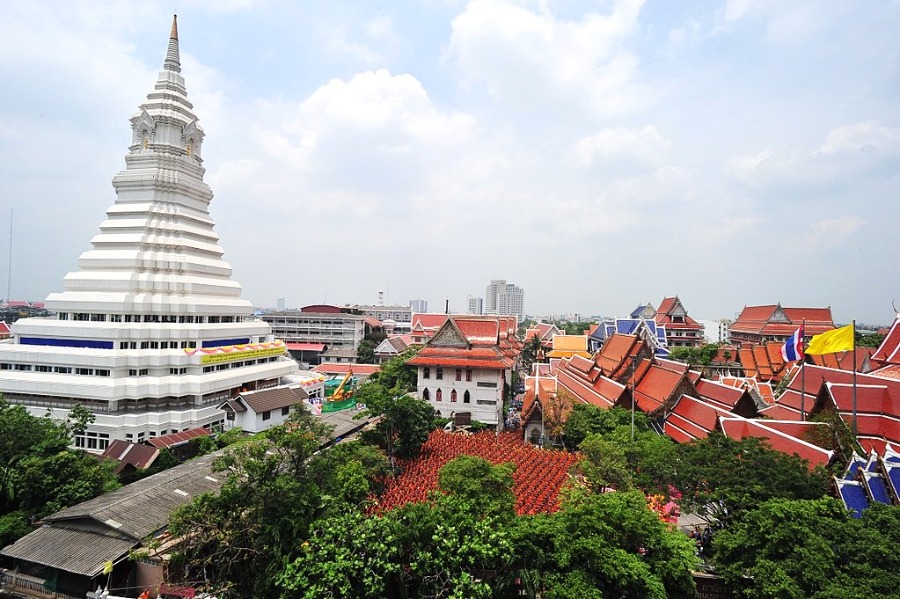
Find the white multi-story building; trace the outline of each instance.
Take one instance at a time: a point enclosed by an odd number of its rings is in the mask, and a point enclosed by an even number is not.
[[[406,363],[417,368],[417,396],[430,404],[439,416],[448,417],[465,412],[469,413],[472,419],[486,424],[495,425],[501,424],[505,386],[511,382],[511,374],[517,352],[512,343],[516,328],[511,317],[449,316],[422,350]]]
[[[56,316],[21,319],[12,326],[12,342],[0,344],[0,391],[8,401],[26,405],[30,412],[64,419],[76,403],[92,411],[97,419],[75,442],[77,446],[99,453],[114,439],[134,441],[200,426],[217,427],[225,420],[219,405],[243,392],[275,387],[298,369],[266,323],[251,318],[253,306],[241,297],[241,286],[233,280],[207,208],[214,194],[203,180],[202,147],[204,135],[188,98],[180,67],[177,27],[174,20],[166,56],[155,86],[131,120],[132,138],[123,169],[112,179],[117,196],[89,249],[79,257],[79,270],[65,275],[63,292],[50,294],[45,304]]]
[[[504,280],[492,280],[486,288],[484,303],[484,314],[511,315],[516,315],[519,322],[524,322],[524,293],[523,289],[513,284],[509,284]]]
[[[483,313],[484,305],[483,298],[479,297],[469,297],[468,300],[467,313],[479,315]]]

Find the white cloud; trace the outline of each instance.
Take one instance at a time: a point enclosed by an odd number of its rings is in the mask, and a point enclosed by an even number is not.
[[[900,129],[887,127],[873,121],[841,126],[833,129],[826,134],[824,142],[817,148],[805,151],[795,148],[770,148],[751,155],[736,155],[728,158],[725,165],[725,171],[731,178],[752,188],[768,187],[782,185],[816,188],[834,185],[867,172],[876,177],[887,177],[895,175],[891,166],[900,162]]]
[[[891,153],[900,155],[900,128],[892,128],[881,125],[873,120],[861,123],[842,126],[834,129],[827,134],[824,144],[818,148],[817,152],[824,154],[836,154],[842,152],[878,152]]]
[[[857,215],[845,215],[838,217],[819,220],[810,224],[805,232],[801,246],[807,253],[818,254],[840,248],[858,231],[865,225],[865,220]]]
[[[630,160],[650,165],[658,165],[663,161],[672,145],[670,140],[666,139],[653,125],[649,125],[640,130],[634,130],[622,128],[610,129],[604,129],[591,136],[580,139],[575,143],[572,153],[576,164],[587,166],[597,161],[604,162],[611,162],[625,160]]]
[[[649,94],[636,84],[635,75],[639,61],[636,55],[626,49],[625,42],[639,30],[638,15],[643,2],[639,0],[619,0],[609,15],[587,13],[579,20],[559,19],[547,10],[536,12],[503,0],[473,0],[453,21],[451,37],[447,52],[468,80],[485,83],[491,95],[504,105],[538,111],[568,105],[593,113],[614,114],[629,112],[645,102]]]

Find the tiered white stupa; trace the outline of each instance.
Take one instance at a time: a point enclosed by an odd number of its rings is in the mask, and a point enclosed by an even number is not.
[[[65,276],[63,293],[50,294],[45,304],[57,317],[21,319],[12,326],[12,343],[0,344],[0,392],[11,402],[25,404],[34,414],[45,414],[50,407],[55,418],[64,418],[73,404],[80,403],[96,414],[96,421],[75,444],[99,452],[113,439],[137,440],[194,427],[220,425],[226,416],[216,407],[239,392],[275,386],[298,369],[266,323],[251,318],[252,304],[240,297],[242,287],[231,279],[232,268],[225,260],[207,207],[214,194],[203,180],[202,152],[203,132],[192,109],[180,70],[177,24],[174,19],[165,61],[153,91],[131,119],[132,142],[125,160],[127,166],[112,179],[118,197],[91,243],[93,247],[79,257],[79,270]]]

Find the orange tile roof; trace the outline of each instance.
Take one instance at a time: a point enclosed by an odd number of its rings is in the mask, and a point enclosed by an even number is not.
[[[819,366],[838,369],[851,370],[855,367],[858,372],[863,372],[869,364],[872,357],[876,350],[868,347],[857,347],[854,353],[850,351],[819,355],[813,355],[809,356],[813,363]]]
[[[761,345],[757,344],[743,343],[737,353],[737,357],[747,377],[756,377],[763,381],[780,381],[786,373],[786,365],[781,355],[781,343],[773,341]]]
[[[614,333],[606,341],[600,351],[595,357],[595,361],[605,376],[619,380],[630,373],[631,363],[637,356],[651,353],[646,348],[644,341],[637,336]]]
[[[645,413],[652,414],[664,407],[668,402],[672,401],[679,386],[685,379],[685,375],[662,368],[645,360],[641,366],[647,364],[638,380],[634,394],[637,406]]]

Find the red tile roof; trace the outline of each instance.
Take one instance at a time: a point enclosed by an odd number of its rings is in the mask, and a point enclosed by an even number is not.
[[[325,348],[325,344],[317,343],[286,342],[285,344],[288,350],[301,351],[311,351],[322,352]]]
[[[160,449],[165,448],[169,448],[181,445],[195,438],[206,437],[211,435],[211,431],[205,428],[200,427],[181,432],[171,433],[148,439],[143,442]]]
[[[900,365],[900,316],[899,314],[881,344],[873,354],[871,360],[881,366],[891,364]]]
[[[780,431],[770,426],[768,420],[755,420],[738,417],[724,417],[719,420],[721,429],[726,436],[738,440],[748,437],[764,438],[773,449],[792,455],[796,455],[808,461],[810,468],[828,465],[833,455],[833,451],[823,449],[803,440]],[[799,426],[811,428],[828,425],[808,422]]]
[[[672,329],[682,329],[700,331],[704,328],[701,325],[687,314],[685,309],[684,322],[675,322],[671,313],[680,303],[680,299],[676,296],[664,298],[656,312],[655,321],[657,325],[665,326],[667,330]]]
[[[420,327],[425,330],[436,330],[441,327],[448,318],[448,314],[442,314],[423,313],[419,314],[413,314],[411,320],[411,327],[413,328]]]
[[[745,306],[741,313],[729,329],[732,333],[742,333],[767,336],[790,336],[805,320],[805,332],[807,336],[818,334],[835,328],[830,308],[784,308],[778,305]],[[772,320],[780,308],[785,317],[785,321]]]
[[[695,385],[698,395],[705,400],[729,411],[733,410],[746,393],[744,389],[731,386],[712,381],[703,379],[696,382]]]
[[[471,343],[486,343],[497,344],[500,336],[500,323],[495,320],[478,320],[465,318],[454,316],[453,320]],[[505,330],[503,336],[505,340]]]
[[[664,432],[678,442],[688,442],[695,439],[706,438],[710,432],[716,429],[718,420],[720,416],[728,417],[733,415],[729,411],[721,408],[716,405],[688,395],[681,395],[673,406],[672,410],[667,416],[664,425]]]
[[[335,363],[326,362],[318,365],[312,368],[313,371],[329,375],[338,375],[345,374],[351,370],[354,374],[362,376],[368,376],[380,371],[381,367],[379,365],[369,364]]]
[[[871,374],[876,375],[880,377],[900,380],[900,365],[896,364],[890,364],[872,372]]]
[[[122,440],[117,439],[112,441],[100,457],[113,459],[117,461],[118,463],[114,470],[114,474],[119,474],[125,467],[129,465],[137,469],[146,469],[156,460],[159,455],[159,449],[145,445],[132,443]]]

